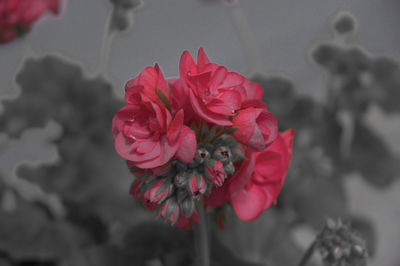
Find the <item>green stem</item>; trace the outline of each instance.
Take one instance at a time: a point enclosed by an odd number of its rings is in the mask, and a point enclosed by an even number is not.
[[[307,250],[301,260],[298,266],[306,266],[309,261],[311,258],[316,248],[318,242],[314,241]]]
[[[261,54],[256,41],[249,25],[245,14],[241,8],[239,4],[232,6],[227,6],[227,10],[229,15],[236,30],[243,50],[247,59],[249,66],[249,71],[251,75],[258,74],[264,74],[264,69]]]
[[[209,245],[208,237],[207,222],[204,207],[202,200],[201,198],[198,203],[197,209],[199,217],[200,223],[196,225],[194,232],[195,241],[196,257],[196,265],[201,266],[210,266],[210,262]]]
[[[105,23],[103,33],[101,44],[100,56],[98,72],[105,77],[107,76],[108,66],[112,43],[113,33],[110,32],[110,28],[112,15],[114,7],[111,7],[111,9],[108,14]]]
[[[215,141],[221,136],[226,133],[229,129],[230,128],[223,128],[222,130],[211,139],[210,143],[213,143]]]
[[[202,118],[200,121],[199,132],[198,141],[201,142],[202,138],[203,130],[204,122]]]

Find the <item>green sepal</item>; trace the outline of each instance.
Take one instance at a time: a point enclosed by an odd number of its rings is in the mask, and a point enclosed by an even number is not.
[[[176,190],[176,196],[178,203],[181,203],[187,196],[188,198],[188,193],[186,189],[185,189],[180,188]]]
[[[170,112],[171,110],[171,105],[169,100],[168,99],[168,98],[160,88],[157,88],[157,92],[158,96],[161,101]]]
[[[238,129],[237,127],[232,127],[228,129],[225,131],[225,134],[229,134],[230,135],[236,132]]]
[[[157,190],[155,194],[155,198],[156,197],[166,190],[167,188],[168,190],[166,194],[160,201],[160,202],[164,201],[167,197],[171,195],[173,191],[173,187],[174,188],[171,182],[171,180],[165,180],[160,186]]]
[[[178,207],[176,198],[174,197],[170,197],[166,202],[167,205],[166,210],[165,218],[167,219],[173,214],[176,207]],[[177,216],[179,216],[178,214]]]
[[[247,156],[246,158],[244,149],[240,146],[238,145],[233,149],[231,149],[232,157],[232,162],[235,162],[241,160],[247,160]]]
[[[141,181],[144,181],[140,178],[135,179],[132,183],[131,183],[129,191],[131,191],[136,184]],[[136,195],[139,191],[140,193],[140,191],[144,184],[144,182],[141,182],[135,192]]]
[[[195,208],[195,204],[193,199],[190,197],[186,197],[180,204],[180,209],[185,217],[190,217],[193,213]]]

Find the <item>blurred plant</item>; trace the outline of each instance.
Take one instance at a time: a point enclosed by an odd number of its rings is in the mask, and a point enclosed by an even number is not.
[[[50,11],[55,14],[60,13],[60,0],[2,0],[0,3],[0,43],[8,42],[20,36],[24,35],[29,32],[33,23],[40,17],[45,13]]]
[[[293,127],[296,131],[292,163],[285,186],[278,197],[276,206],[269,206],[276,199],[286,172],[269,167],[266,176],[264,166],[273,166],[277,155],[287,157],[271,145],[264,151],[256,153],[246,161],[232,160],[237,144],[230,140],[236,138],[252,147],[255,134],[246,123],[253,118],[244,112],[232,121],[242,130],[219,131],[195,121],[191,129],[197,132],[195,137],[206,142],[215,138],[214,146],[194,147],[194,158],[186,168],[176,159],[167,163],[169,167],[157,170],[174,170],[174,178],[164,183],[150,181],[141,187],[142,193],[136,193],[145,176],[140,177],[130,191],[148,207],[154,207],[154,201],[159,201],[160,214],[173,221],[177,212],[190,216],[196,212],[194,203],[204,206],[195,198],[208,192],[222,197],[203,197],[207,213],[213,213],[210,257],[211,265],[291,265],[300,259],[302,248],[292,238],[298,224],[318,231],[326,217],[350,217],[354,228],[362,233],[369,242],[374,241],[374,228],[368,220],[354,216],[349,211],[344,181],[350,173],[359,172],[370,183],[380,188],[389,186],[399,174],[398,156],[394,155],[366,121],[369,106],[378,105],[388,114],[398,113],[400,65],[391,58],[370,55],[363,47],[350,44],[358,26],[352,14],[341,12],[333,23],[334,41],[317,44],[311,54],[316,63],[324,69],[327,76],[327,96],[324,103],[297,93],[292,83],[285,78],[260,76],[253,77],[264,89],[263,100],[278,119],[281,131]],[[43,138],[32,138],[39,146],[48,141],[49,147],[57,147],[60,159],[43,165],[24,165],[34,154],[24,154],[22,166],[16,164],[19,181],[13,183],[3,172],[0,181],[0,265],[133,265],[192,265],[198,262],[192,253],[194,234],[190,231],[182,231],[158,222],[148,222],[155,217],[129,199],[127,188],[131,182],[131,177],[123,162],[114,154],[111,135],[103,133],[111,130],[110,119],[124,103],[113,98],[110,84],[100,77],[91,78],[78,66],[54,56],[26,60],[16,78],[22,91],[18,99],[4,101],[4,111],[0,117],[0,127],[7,135],[0,147],[3,156],[7,156],[19,148],[32,133],[32,128],[48,126],[49,122],[59,124],[63,130],[60,134]],[[365,265],[367,253],[373,255],[374,244],[364,242],[349,226],[349,224],[329,221],[317,238],[312,248],[321,252],[325,265]],[[169,90],[192,82],[201,71],[194,62],[182,71],[187,80],[169,80],[167,87],[158,86],[154,95],[177,120],[177,109],[184,109],[183,123],[190,125],[192,118],[200,114],[188,112],[193,107],[185,105],[183,94],[168,104]],[[105,36],[127,29],[130,14],[140,5],[138,1],[111,1],[113,5]],[[156,66],[144,72],[158,75],[143,75],[127,84],[128,91],[139,84],[154,80],[162,81]],[[250,169],[253,174],[239,184],[225,180],[225,174],[240,169]],[[129,165],[131,172],[137,176],[144,173],[133,164],[150,162],[136,158]],[[206,112],[200,115],[205,119],[224,119]],[[276,176],[279,182],[264,182],[266,177]],[[245,219],[259,218],[251,223],[237,219],[236,214]],[[130,93],[127,101],[135,101],[137,95]],[[253,163],[258,170],[240,166]],[[57,207],[64,211],[62,215],[55,215]],[[255,93],[261,88],[250,82]],[[210,164],[206,163],[203,156],[214,161]],[[227,7],[230,13],[237,6]],[[28,190],[39,192],[29,195]],[[201,236],[209,237],[202,231]],[[202,101],[197,101],[202,108]]]
[[[110,0],[112,6],[108,17],[106,20],[104,28],[103,37],[101,45],[101,51],[99,65],[99,73],[106,77],[108,69],[109,57],[111,50],[113,39],[116,32],[121,32],[126,31],[133,26],[134,22],[134,18],[135,12],[143,6],[143,0]]]
[[[308,261],[316,249],[319,252],[325,265],[328,266],[366,266],[368,257],[366,248],[365,241],[361,238],[350,227],[349,223],[344,223],[339,219],[336,223],[333,219],[328,219],[324,228],[318,235],[315,241],[311,245],[299,265],[300,266],[306,266]]]

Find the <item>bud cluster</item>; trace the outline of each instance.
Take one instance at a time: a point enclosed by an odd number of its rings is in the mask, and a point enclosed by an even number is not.
[[[365,241],[353,231],[347,223],[344,223],[340,220],[336,222],[329,219],[326,225],[322,231],[318,236],[317,241],[317,247],[326,266],[362,266],[367,265],[367,253]]]
[[[146,207],[150,209],[155,209],[159,207],[159,215],[174,224],[181,214],[186,217],[190,217],[196,212],[195,207],[195,202],[200,196],[210,194],[213,187],[221,187],[224,183],[229,174],[233,174],[235,170],[234,162],[245,159],[243,150],[232,136],[223,134],[213,142],[205,143],[199,143],[194,157],[192,161],[188,163],[184,163],[174,158],[166,165],[155,170],[143,169],[138,168],[133,165],[129,165],[132,173],[137,177],[131,189],[131,193],[138,200],[143,201]]]

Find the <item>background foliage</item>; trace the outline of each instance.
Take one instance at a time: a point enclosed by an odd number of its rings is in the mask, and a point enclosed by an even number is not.
[[[123,103],[112,93],[115,89],[106,72],[90,77],[86,68],[58,56],[46,55],[28,58],[16,74],[16,83],[21,92],[17,99],[3,100],[3,111],[0,117],[0,158],[3,162],[0,169],[0,265],[133,265],[190,265],[194,263],[192,233],[171,227],[158,220],[128,196],[131,177],[123,162],[114,152],[111,131],[111,118]],[[368,119],[368,112],[374,107],[389,115],[397,114],[400,110],[400,64],[392,58],[372,54],[354,40],[357,23],[353,16],[347,13],[340,13],[332,25],[333,35],[330,41],[318,42],[311,51],[312,62],[322,70],[315,73],[326,78],[322,99],[303,94],[290,79],[276,75],[254,74],[251,78],[260,83],[264,90],[264,99],[270,111],[277,116],[281,129],[294,128],[296,132],[294,154],[286,183],[276,206],[269,208],[257,221],[241,222],[228,207],[226,230],[217,229],[215,217],[210,216],[212,265],[296,265],[310,242],[322,228],[327,217],[349,219],[353,227],[367,240],[368,252],[372,258],[377,254],[377,233],[375,222],[352,211],[349,201],[351,197],[346,188],[356,174],[383,196],[399,177],[399,156],[390,149]],[[120,1],[112,1],[114,8],[111,14],[110,34],[104,45],[111,45],[113,36],[131,25],[140,3],[126,6]],[[20,152],[25,142],[52,150],[46,163],[35,157],[35,153]],[[316,256],[312,263],[318,264],[322,258]]]

